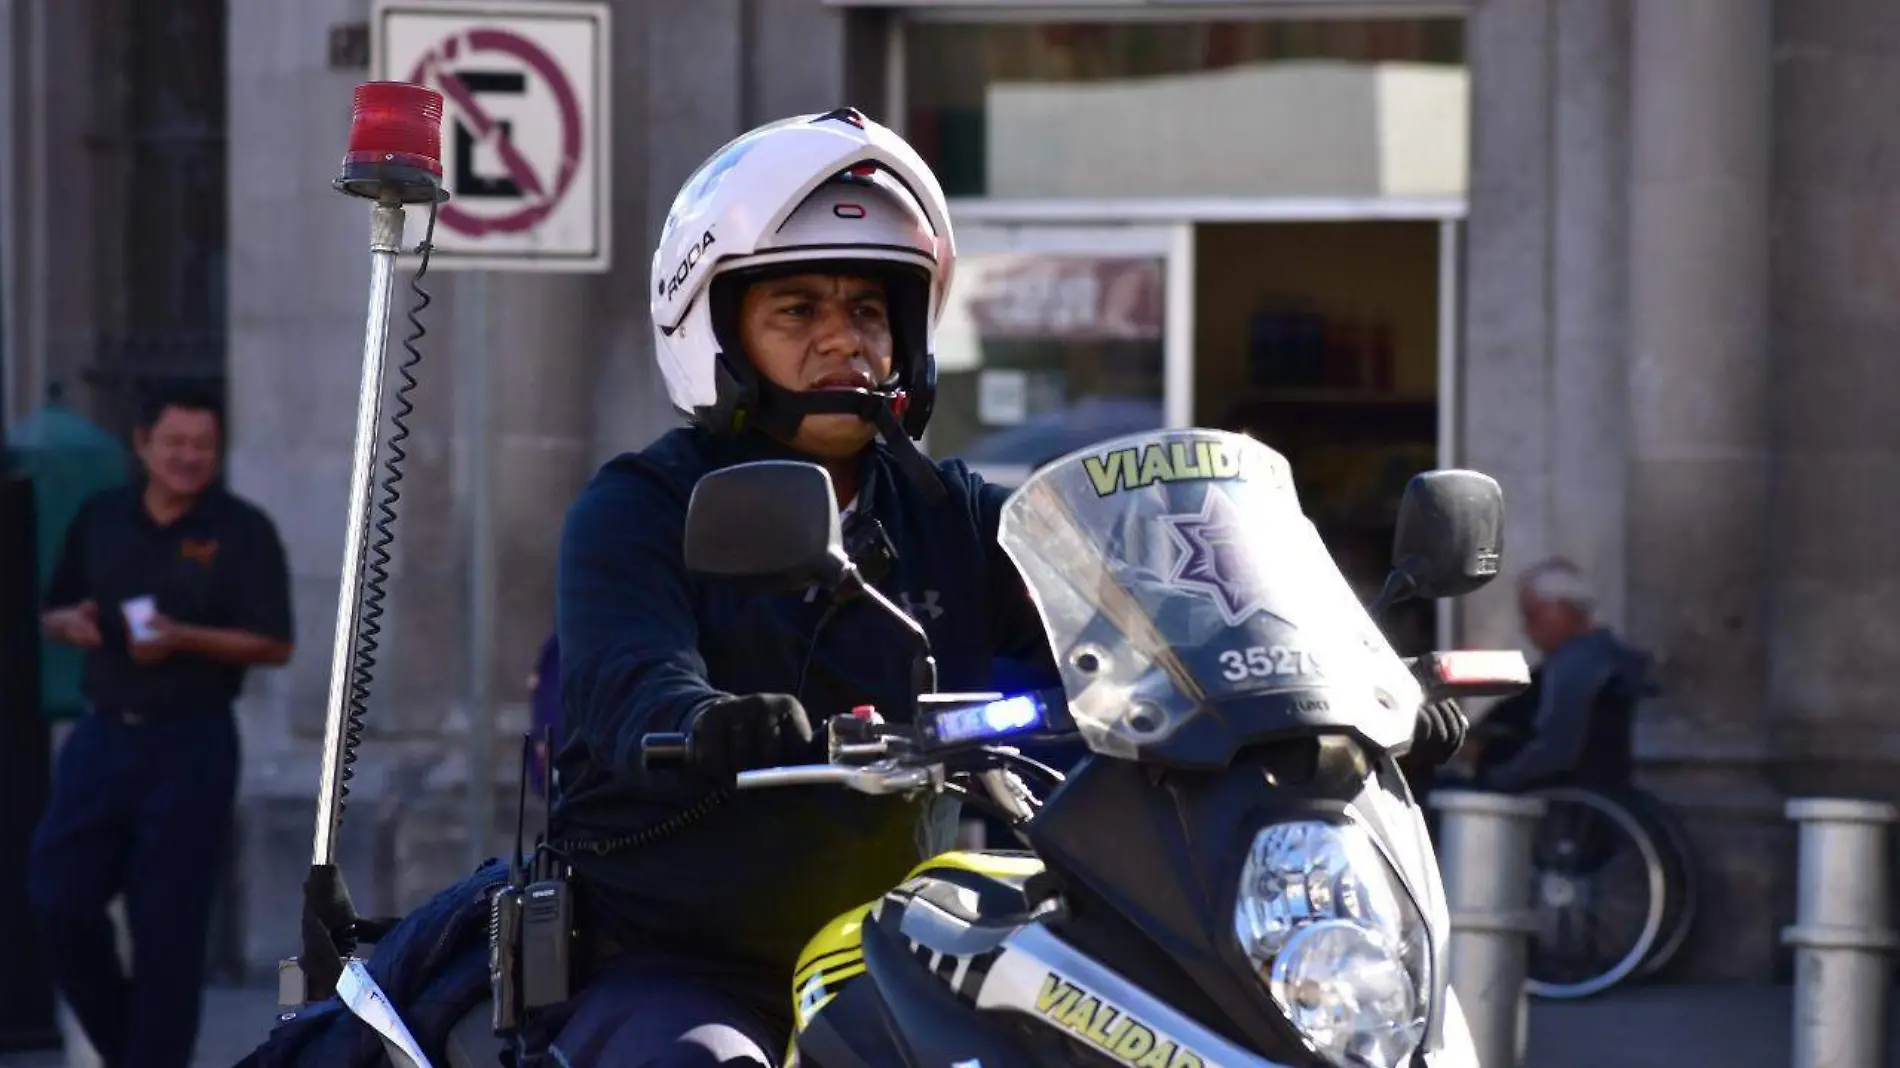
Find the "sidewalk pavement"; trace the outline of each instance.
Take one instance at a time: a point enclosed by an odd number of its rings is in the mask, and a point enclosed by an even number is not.
[[[1744,985],[1675,986],[1661,985],[1619,991],[1581,1002],[1532,1002],[1526,1068],[1786,1068],[1792,1061],[1792,987]],[[1899,1047],[1890,1041],[1887,1065],[1900,1068]]]
[[[1790,1062],[1790,986],[1657,986],[1617,992],[1584,1002],[1562,1003],[1533,1002],[1526,1068],[1785,1068]],[[215,988],[207,993],[206,1019],[196,1063],[201,1068],[228,1068],[257,1045],[275,1021],[275,988]],[[67,1068],[58,1052],[0,1055],[0,1068]],[[1900,1056],[1889,1056],[1890,1068],[1900,1068]]]
[[[259,1044],[275,1024],[276,988],[272,987],[214,987],[206,990],[203,1021],[193,1068],[230,1068]],[[59,1050],[27,1053],[0,1053],[0,1068],[97,1068],[98,1062],[90,1056],[70,1062]]]

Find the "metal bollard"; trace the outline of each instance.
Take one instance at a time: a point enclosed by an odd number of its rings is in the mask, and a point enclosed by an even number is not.
[[[1782,930],[1782,943],[1795,949],[1796,967],[1793,1014],[1792,1068],[1880,1068],[1887,1064],[1890,955],[1900,944],[1890,925],[1889,878],[1890,826],[1900,819],[1900,809],[1886,803],[1839,799],[1799,799],[1788,802],[1785,811],[1799,826],[1797,923]]]
[[[1481,792],[1443,790],[1430,794],[1429,804],[1443,814],[1439,836],[1439,853],[1452,932],[1448,956],[1449,980],[1461,1003],[1482,1068],[1514,1068],[1522,1062],[1528,998],[1524,988],[1529,937],[1535,929],[1531,906],[1533,832],[1546,807],[1542,800]]]

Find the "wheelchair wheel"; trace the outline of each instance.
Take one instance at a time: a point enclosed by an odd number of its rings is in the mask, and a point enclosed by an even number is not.
[[[1699,903],[1699,888],[1694,853],[1678,821],[1654,797],[1638,792],[1631,797],[1640,819],[1658,832],[1658,846],[1664,863],[1666,884],[1668,891],[1664,920],[1660,937],[1637,972],[1641,978],[1656,975],[1673,960],[1686,941],[1695,920]]]
[[[1585,998],[1618,984],[1644,967],[1662,940],[1670,902],[1669,872],[1657,834],[1630,804],[1591,790],[1563,787],[1531,791],[1548,806],[1536,829],[1532,850],[1533,870],[1532,898],[1535,927],[1528,953],[1526,988],[1534,997],[1563,1000]]]

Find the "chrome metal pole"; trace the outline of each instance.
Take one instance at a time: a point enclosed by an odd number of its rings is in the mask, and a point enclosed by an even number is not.
[[[495,702],[492,687],[495,657],[497,559],[492,502],[493,442],[488,313],[489,281],[486,271],[474,271],[458,279],[455,297],[459,317],[457,344],[466,357],[464,428],[467,469],[469,615],[468,620],[469,756],[469,862],[471,870],[489,856],[495,813]]]
[[[342,781],[358,614],[364,578],[373,487],[373,475],[384,388],[387,345],[397,259],[402,243],[405,215],[400,203],[382,202],[372,207],[370,292],[364,337],[345,547],[339,590],[312,859],[313,865],[334,865],[342,804]]]
[[[1525,980],[1529,937],[1535,929],[1531,907],[1533,832],[1546,807],[1542,800],[1480,792],[1446,790],[1433,792],[1428,803],[1442,813],[1439,850],[1452,931],[1448,956],[1449,979],[1467,1021],[1481,1068],[1516,1068],[1522,1061],[1527,1007]]]
[[[1795,950],[1792,1068],[1883,1068],[1888,1062],[1891,956],[1900,942],[1891,926],[1890,881],[1890,831],[1900,816],[1900,809],[1886,803],[1841,799],[1794,799],[1786,805],[1786,815],[1799,824],[1797,922],[1782,931],[1782,942]]]

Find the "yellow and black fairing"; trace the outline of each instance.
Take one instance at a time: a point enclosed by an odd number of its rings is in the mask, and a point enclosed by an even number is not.
[[[786,1066],[842,1068],[852,1065],[876,1068],[910,1062],[879,1027],[835,1020],[825,1012],[845,989],[866,972],[864,926],[867,921],[901,919],[917,908],[919,918],[941,929],[943,937],[931,940],[953,951],[941,950],[911,939],[906,945],[921,970],[945,989],[971,1005],[1002,939],[1031,919],[1030,880],[1043,873],[1044,865],[1032,853],[953,851],[930,858],[917,865],[900,885],[880,899],[839,916],[812,938],[799,958],[792,982],[794,1035]]]

